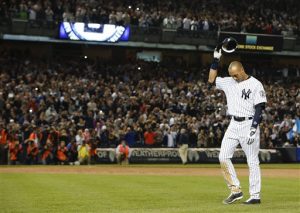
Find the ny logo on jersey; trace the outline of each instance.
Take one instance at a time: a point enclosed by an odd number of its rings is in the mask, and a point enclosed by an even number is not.
[[[242,91],[242,98],[246,99],[244,100],[248,99],[249,99],[249,98],[251,91],[249,88],[247,92],[246,91],[244,88]]]

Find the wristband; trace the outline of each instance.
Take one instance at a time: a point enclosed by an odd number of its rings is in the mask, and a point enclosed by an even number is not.
[[[214,58],[212,63],[210,67],[211,69],[216,70],[217,70],[219,61],[219,59],[215,58]]]
[[[212,87],[213,85],[213,83],[208,82],[208,86],[207,87],[209,91]]]

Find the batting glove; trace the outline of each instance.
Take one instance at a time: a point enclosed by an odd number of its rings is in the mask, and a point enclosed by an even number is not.
[[[219,61],[222,55],[222,50],[217,48],[215,48],[213,55],[215,60],[216,59]]]
[[[221,51],[223,50],[216,48],[215,47],[213,55],[214,57],[213,61],[210,68],[214,70],[217,70],[218,66],[218,64],[222,55]]]
[[[247,144],[250,145],[255,141],[256,131],[256,129],[252,127],[251,129],[250,127],[250,131],[248,136],[247,137]]]

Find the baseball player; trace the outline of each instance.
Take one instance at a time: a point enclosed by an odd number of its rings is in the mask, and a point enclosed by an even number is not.
[[[217,77],[217,71],[218,63],[222,55],[221,51],[216,48],[214,52],[214,59],[210,69],[208,83],[210,88],[215,81],[216,89],[223,90],[226,96],[228,109],[228,113],[231,117],[230,123],[224,135],[219,156],[219,160],[224,178],[231,192],[227,199],[222,202],[225,204],[230,204],[243,198],[241,187],[234,168],[231,159],[237,146],[240,144],[247,157],[247,162],[249,169],[249,188],[250,198],[243,204],[260,204],[261,176],[258,156],[260,144],[260,138],[259,123],[261,122],[262,114],[266,101],[266,97],[264,89],[261,83],[255,77],[246,74],[242,64],[237,61],[233,61],[229,66],[228,70],[230,77]]]

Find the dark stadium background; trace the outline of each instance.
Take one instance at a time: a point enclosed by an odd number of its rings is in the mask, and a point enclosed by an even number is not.
[[[131,148],[136,148],[135,161],[179,162],[179,157],[170,155],[170,150],[176,150],[180,128],[188,128],[189,146],[198,152],[201,160],[210,162],[200,156],[211,156],[210,149],[219,147],[229,121],[223,94],[208,90],[206,83],[213,49],[222,39],[222,35],[236,37],[240,45],[236,52],[225,55],[220,64],[221,75],[227,75],[228,64],[233,60],[239,60],[245,65],[246,71],[264,83],[268,99],[268,105],[264,113],[264,121],[261,125],[261,148],[269,151],[270,159],[262,154],[261,159],[268,159],[273,162],[292,161],[299,161],[300,97],[299,83],[300,77],[299,2],[291,0],[286,1],[236,1],[179,1],[161,1],[1,1],[0,10],[0,104],[1,164],[43,164],[74,163],[77,159],[77,147],[84,141],[76,138],[80,129],[84,134],[84,139],[90,148],[91,163],[110,162],[109,156],[121,139],[125,139]],[[88,41],[72,41],[58,38],[61,21],[122,25],[130,28],[129,40],[115,43]],[[177,135],[172,146],[168,146],[167,135],[169,130]],[[58,158],[58,151],[63,151],[68,158],[62,163]],[[150,147],[154,150],[141,157],[137,152]],[[155,138],[153,143],[145,141],[145,132]],[[247,44],[247,36],[254,36],[256,42]],[[199,162],[191,155],[189,159],[193,162]],[[106,159],[98,159],[105,152]],[[16,155],[16,160],[11,159],[11,155]],[[273,159],[273,152],[277,153]],[[243,161],[243,157],[236,161]]]

